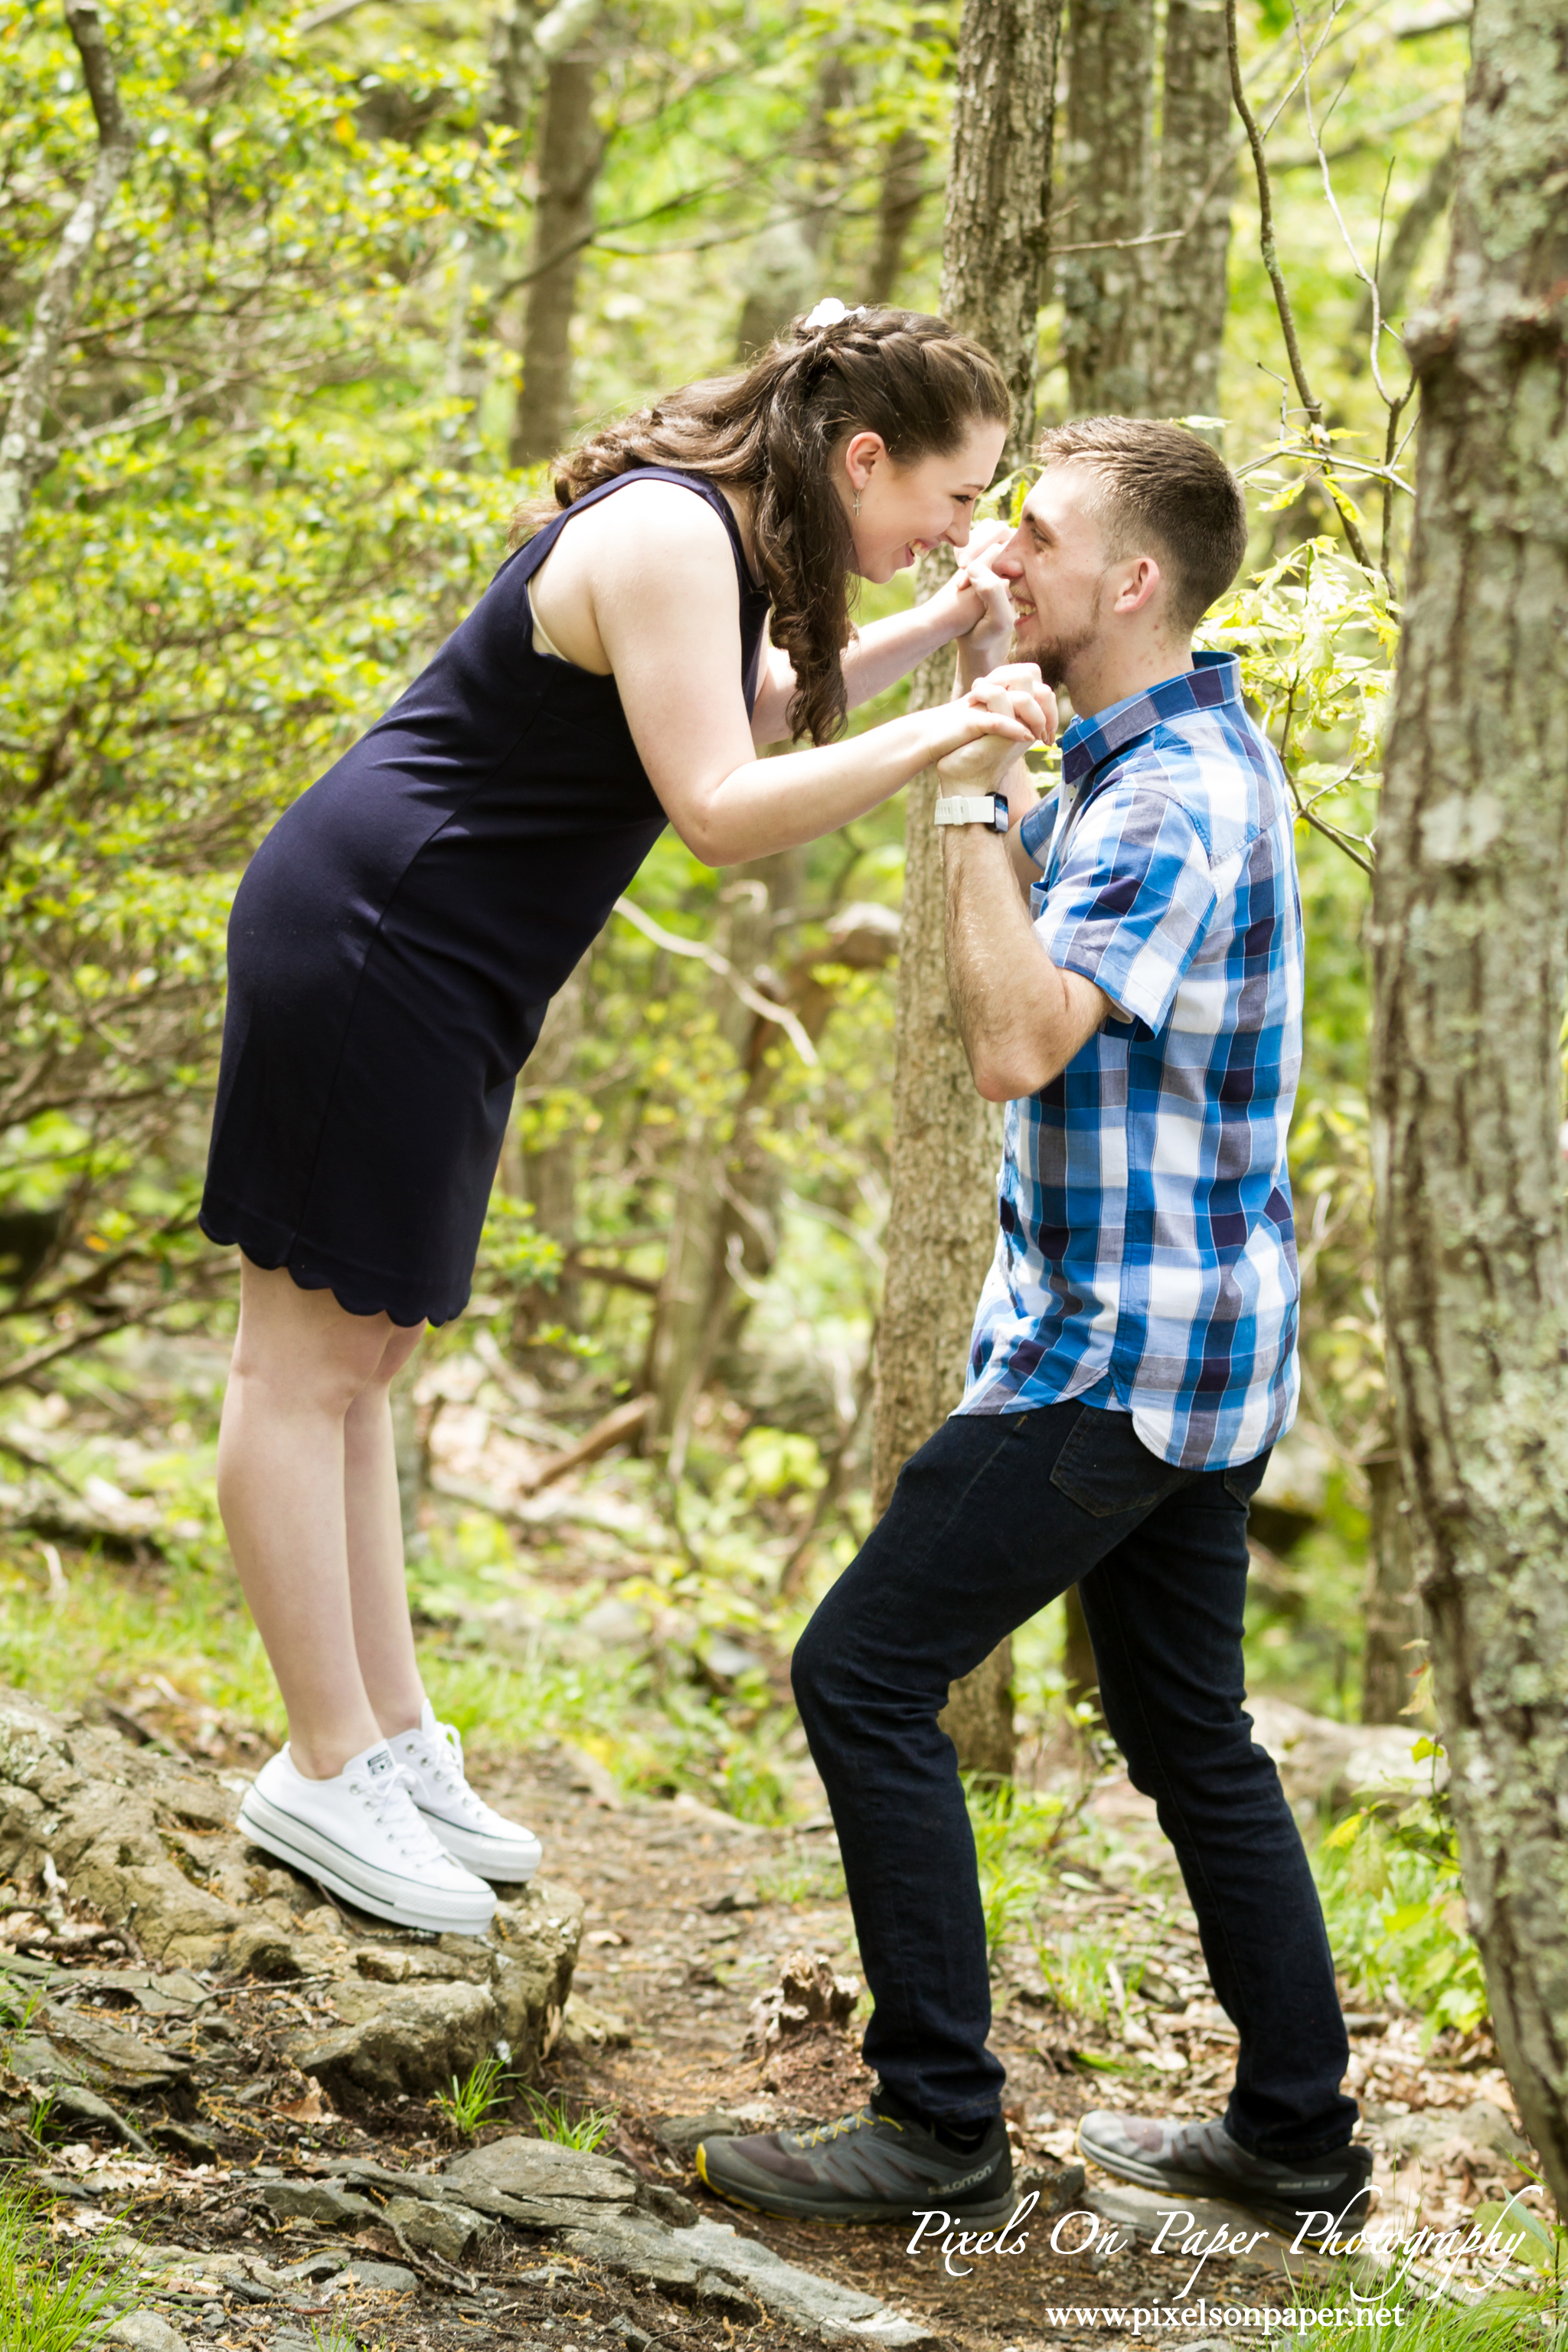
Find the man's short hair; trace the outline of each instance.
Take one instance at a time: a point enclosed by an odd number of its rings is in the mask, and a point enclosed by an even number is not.
[[[1041,435],[1036,455],[1045,466],[1077,460],[1098,478],[1099,495],[1089,502],[1104,531],[1111,562],[1133,553],[1145,537],[1168,565],[1172,617],[1188,633],[1231,584],[1244,559],[1248,536],[1245,502],[1239,482],[1215,450],[1190,430],[1176,424],[1117,415],[1097,415],[1051,427]]]

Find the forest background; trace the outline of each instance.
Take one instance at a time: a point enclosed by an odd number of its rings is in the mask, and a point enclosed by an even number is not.
[[[221,1020],[224,918],[240,870],[265,826],[395,694],[485,585],[516,501],[560,444],[603,415],[737,361],[821,294],[936,308],[959,24],[955,6],[565,1],[549,12],[332,0],[314,9],[117,7],[103,27],[133,146],[87,258],[25,466],[27,519],[4,616],[0,795],[0,1675],[55,1700],[98,1697],[139,1719],[176,1702],[220,1744],[246,1726],[279,1735],[277,1698],[230,1578],[211,1481],[235,1266],[194,1228]],[[667,835],[558,1004],[523,1080],[469,1312],[427,1341],[398,1404],[410,1563],[433,1695],[468,1735],[563,1738],[631,1786],[682,1789],[763,1820],[806,1801],[784,1661],[802,1617],[870,1523],[875,1342],[889,1253],[904,815],[898,803],[806,852],[715,876]],[[1367,1144],[1367,871],[1411,503],[1398,324],[1440,267],[1468,55],[1468,11],[1447,1],[1310,8],[1240,0],[1237,61],[1264,149],[1298,364],[1265,264],[1258,178],[1234,109],[1223,12],[1186,0],[1079,0],[1050,65],[1058,120],[1038,348],[1038,421],[1107,407],[1184,416],[1245,472],[1256,528],[1244,583],[1205,635],[1234,646],[1296,789],[1309,949],[1308,1055],[1291,1148],[1304,1274],[1304,1410],[1259,1510],[1248,1681],[1330,1717],[1425,1721],[1420,1637],[1384,1380]],[[77,40],[54,6],[0,7],[0,362],[21,383],[43,281],[100,150]],[[1473,2027],[1483,2008],[1446,1834],[1422,1823],[1422,1866],[1363,1872],[1340,1916],[1342,1959],[1416,1996],[1436,2027]],[[1025,1779],[1094,1736],[1089,1672],[1059,1606],[1015,1645],[1009,1712]],[[917,592],[909,578],[866,597],[866,617]],[[982,1182],[959,1211],[989,1222]]]

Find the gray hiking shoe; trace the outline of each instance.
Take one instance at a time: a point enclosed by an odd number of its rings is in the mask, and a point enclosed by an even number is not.
[[[907,2221],[915,2214],[942,2210],[957,2223],[984,2228],[1006,2221],[1013,2213],[1011,2154],[1003,2118],[994,2117],[973,2152],[953,2150],[913,2121],[895,2119],[868,2104],[863,2110],[808,2130],[705,2139],[694,2151],[701,2179],[719,2196],[754,2211],[843,2223]]]
[[[1179,2122],[1098,2111],[1084,2115],[1078,2128],[1079,2152],[1107,2170],[1146,2188],[1182,2198],[1212,2196],[1237,2203],[1306,2243],[1336,2231],[1353,2231],[1365,2222],[1372,2161],[1369,2149],[1350,2142],[1317,2157],[1280,2160],[1248,2154],[1217,2121]]]

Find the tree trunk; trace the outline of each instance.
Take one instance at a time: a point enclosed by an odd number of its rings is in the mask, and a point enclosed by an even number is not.
[[[1369,1559],[1363,1598],[1364,1627],[1361,1719],[1367,1724],[1396,1723],[1410,1699],[1413,1664],[1409,1646],[1422,1638],[1425,1624],[1415,1586],[1416,1565],[1397,1451],[1391,1429],[1384,1429],[1373,1451],[1362,1456],[1371,1492]]]
[[[736,359],[748,365],[795,316],[813,308],[820,266],[797,215],[792,213],[774,220],[760,233],[752,248],[743,283],[742,305],[736,338]]]
[[[865,301],[873,307],[890,304],[902,271],[907,243],[922,199],[927,143],[917,131],[906,127],[889,144],[879,205],[879,235],[867,281]]]
[[[928,770],[908,787],[905,876],[897,1011],[892,1176],[886,1292],[878,1343],[873,1450],[873,1509],[885,1510],[900,1469],[961,1400],[973,1307],[995,1244],[999,1118],[976,1093],[950,1006],[945,973],[942,871],[934,824],[935,772]],[[943,315],[992,350],[1012,388],[1016,412],[1005,464],[1016,462],[1034,435],[1038,314],[1047,266],[1053,110],[1060,0],[965,0],[960,35],[952,149],[944,229]],[[1010,1645],[1005,1644],[956,1692],[945,1719],[965,1769],[1008,1773],[1013,1760]],[[923,665],[911,687],[911,708],[926,708],[951,693],[952,655]],[[928,594],[940,575],[931,570],[922,583]]]
[[[554,457],[568,436],[571,421],[571,334],[582,256],[594,226],[594,191],[605,148],[592,112],[596,70],[593,58],[573,51],[552,59],[546,77],[540,132],[539,191],[531,265],[534,273],[527,293],[521,378],[510,454],[512,466],[524,466]]]
[[[536,1230],[556,1243],[569,1262],[576,1245],[577,1129],[571,1123],[533,1148],[519,1150],[514,1187],[531,1204]],[[568,1081],[584,1031],[588,956],[584,955],[551,1003],[538,1040],[523,1072],[523,1085],[530,1089],[562,1087]],[[563,1271],[552,1289],[536,1282],[520,1296],[512,1322],[511,1345],[515,1350],[525,1347],[542,1328],[556,1324],[574,1328],[580,1314],[580,1286]]]
[[[1227,307],[1227,265],[1234,168],[1220,168],[1231,137],[1232,101],[1224,0],[1168,0],[1164,37],[1157,227],[1185,232],[1179,243],[1146,247],[1145,273],[1152,289],[1152,338],[1149,394],[1150,413],[1169,417],[1217,414],[1221,353]]]
[[[1046,296],[1049,257],[1054,100],[1061,0],[964,0],[958,50],[952,140],[944,223],[942,314],[985,345],[1001,366],[1014,398],[1014,420],[1004,464],[1016,464],[1033,441],[1035,420],[1039,310]],[[942,896],[939,866],[932,939],[936,971],[943,971]]]
[[[821,52],[810,110],[800,147],[801,162],[795,195],[757,237],[745,279],[742,316],[737,329],[736,357],[748,364],[803,310],[809,310],[826,288],[823,283],[825,257],[843,177],[843,140],[832,118],[854,100],[852,79],[838,41],[829,38]]]
[[[1062,1658],[1065,1695],[1069,1705],[1076,1706],[1091,1697],[1099,1686],[1098,1667],[1078,1584],[1073,1584],[1064,1593],[1064,1634]]]
[[[46,465],[44,425],[61,347],[74,313],[82,271],[134,151],[135,134],[121,108],[115,72],[96,10],[88,0],[67,0],[66,19],[80,58],[98,130],[99,150],[84,190],[72,210],[39,289],[30,329],[16,370],[0,443],[0,610],[10,595],[34,488]]]
[[[670,1475],[679,1476],[693,1416],[721,1330],[732,1277],[728,1272],[729,1111],[720,1124],[705,1118],[693,1122],[682,1156],[666,1270],[650,1334],[644,1388],[653,1396],[647,1439],[668,1444]],[[785,852],[745,865],[721,894],[727,915],[722,951],[732,970],[749,980],[771,948],[774,893],[783,879],[791,887],[797,869],[795,852]],[[752,1014],[728,982],[715,976],[711,996],[716,1029],[737,1061],[747,1038]]]
[[[1410,598],[1385,783],[1372,931],[1376,1000],[1374,1091],[1384,1305],[1401,1446],[1469,1903],[1508,2074],[1561,2210],[1568,2209],[1568,1269],[1559,1138],[1563,1087],[1559,1052],[1568,937],[1568,361],[1563,288],[1568,278],[1568,0],[1495,0],[1477,12],[1451,251],[1441,294],[1407,335],[1420,381],[1423,417]]]
[[[1069,16],[1067,178],[1068,208],[1062,228],[1063,245],[1101,249],[1065,252],[1062,262],[1063,348],[1068,362],[1070,407],[1074,414],[1148,414],[1151,395],[1152,274],[1160,247],[1115,248],[1116,241],[1140,237],[1150,226],[1152,187],[1151,162],[1155,50],[1153,0],[1072,0]]]

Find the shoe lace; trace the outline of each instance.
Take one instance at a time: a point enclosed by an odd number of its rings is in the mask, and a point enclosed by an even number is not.
[[[363,1774],[349,1783],[353,1792],[360,1799],[388,1842],[410,1859],[427,1861],[434,1857],[444,1857],[444,1850],[419,1813],[414,1800],[417,1785],[416,1775],[406,1767],[399,1764],[390,1774]]]
[[[419,1759],[421,1767],[448,1797],[456,1799],[464,1811],[475,1821],[483,1819],[487,1810],[483,1802],[467,1782],[461,1738],[453,1725],[437,1723],[423,1746]]]
[[[846,2134],[852,2133],[884,2121],[894,2122],[894,2128],[901,2128],[893,2118],[881,2116],[868,2106],[798,2135],[799,2144],[804,2147],[816,2147],[828,2143]]]

